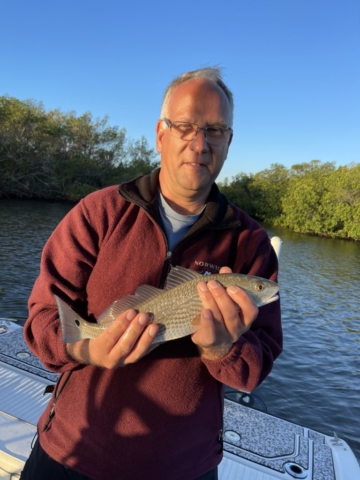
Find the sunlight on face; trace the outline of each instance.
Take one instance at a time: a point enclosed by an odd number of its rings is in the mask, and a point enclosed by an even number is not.
[[[218,145],[212,145],[206,142],[203,130],[199,131],[196,137],[190,141],[175,138],[164,121],[159,120],[157,127],[157,149],[161,154],[160,186],[164,195],[176,202],[186,201],[186,199],[197,199],[204,204],[210,191],[211,186],[219,174],[226,159],[229,146],[231,142],[231,132],[227,133],[222,143]],[[227,97],[218,85],[204,79],[197,78],[187,81],[175,88],[169,100],[168,109],[168,119],[172,122],[183,122],[196,123],[200,128],[212,125],[225,127],[229,125],[230,107]]]

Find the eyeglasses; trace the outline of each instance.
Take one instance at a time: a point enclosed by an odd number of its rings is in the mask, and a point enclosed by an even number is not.
[[[220,145],[226,138],[229,131],[232,135],[232,128],[228,127],[213,126],[201,127],[193,123],[181,122],[172,122],[166,118],[162,119],[170,130],[172,136],[186,141],[191,141],[195,139],[199,131],[199,130],[203,130],[206,141],[210,144],[215,145]]]

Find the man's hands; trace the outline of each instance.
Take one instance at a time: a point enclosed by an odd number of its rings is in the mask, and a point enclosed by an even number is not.
[[[138,313],[134,310],[128,310],[121,315],[95,339],[87,339],[72,343],[66,344],[67,351],[72,358],[83,364],[90,364],[109,369],[124,366],[137,361],[156,347],[151,344],[158,331],[158,325],[154,324],[149,324],[150,319],[148,314],[143,312]]]
[[[201,326],[199,330],[192,335],[192,341],[197,345],[200,355],[204,358],[211,360],[216,360],[225,356],[230,350],[234,342],[249,329],[252,323],[256,318],[258,314],[258,308],[244,290],[234,286],[229,287],[225,289],[216,281],[211,280],[207,283],[203,282],[199,282],[198,287],[198,292],[202,300],[204,307],[201,316]],[[231,269],[227,267],[223,267],[219,273],[231,273]]]

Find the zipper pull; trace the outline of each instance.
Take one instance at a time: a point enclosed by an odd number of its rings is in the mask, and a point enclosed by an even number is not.
[[[52,419],[55,413],[55,407],[56,403],[55,401],[52,405],[52,407],[49,413],[49,415],[42,430],[42,433],[46,431],[47,430]]]

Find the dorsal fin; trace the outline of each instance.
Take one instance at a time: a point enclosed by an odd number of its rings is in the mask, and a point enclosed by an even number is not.
[[[145,301],[146,301],[162,292],[163,292],[163,290],[149,285],[142,285],[137,288],[135,295],[138,299],[139,303]]]
[[[194,279],[202,276],[201,274],[193,270],[184,268],[185,267],[178,266],[172,267],[166,281],[166,286],[165,290],[169,290],[178,286],[183,283]]]
[[[129,295],[122,298],[116,301],[111,305],[98,317],[97,321],[99,324],[108,322],[114,319],[126,310],[131,309],[137,309],[137,306],[143,302],[146,301],[162,292],[163,290],[152,286],[146,285],[140,285],[137,289],[134,295]]]

